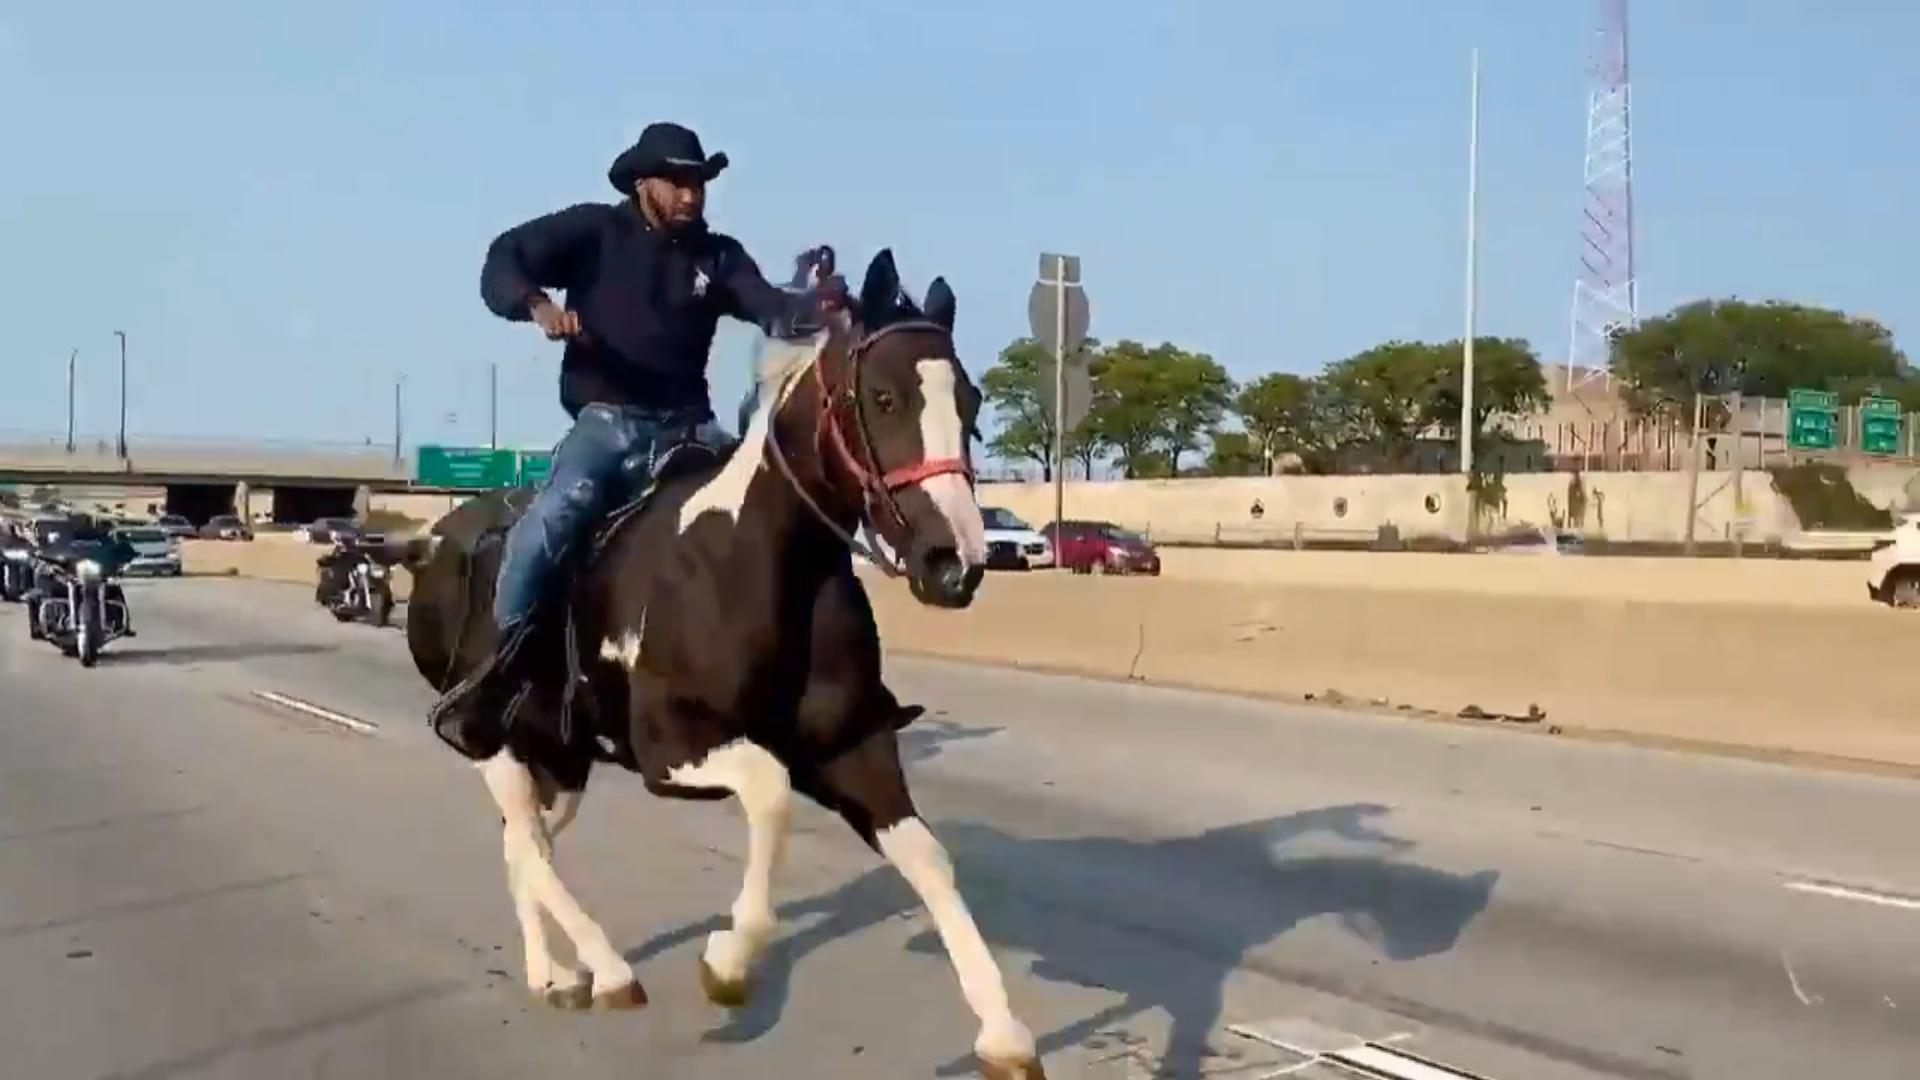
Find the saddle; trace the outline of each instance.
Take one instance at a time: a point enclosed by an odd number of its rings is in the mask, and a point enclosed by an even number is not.
[[[528,643],[552,662],[554,649],[560,651],[565,660],[554,666],[565,671],[565,684],[560,693],[560,736],[563,742],[572,740],[574,697],[586,678],[579,659],[577,627],[565,584],[594,567],[620,532],[639,518],[667,485],[724,460],[738,444],[734,442],[705,443],[690,430],[674,431],[641,452],[652,458],[646,485],[601,518],[554,575],[550,594],[538,605],[533,616],[535,642]],[[520,487],[503,495],[500,510],[474,537],[467,565],[471,573],[474,556],[504,543],[506,532],[526,511],[536,491],[531,487]]]

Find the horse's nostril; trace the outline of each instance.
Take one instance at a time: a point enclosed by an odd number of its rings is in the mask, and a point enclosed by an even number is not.
[[[932,551],[927,555],[926,564],[928,577],[940,588],[949,592],[956,592],[965,587],[966,568],[955,550],[942,548]]]

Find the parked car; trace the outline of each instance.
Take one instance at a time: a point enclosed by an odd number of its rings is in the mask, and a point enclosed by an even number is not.
[[[1061,535],[1056,538],[1052,523],[1042,529],[1042,534],[1052,545],[1058,565],[1075,573],[1160,575],[1161,561],[1156,548],[1143,536],[1106,521],[1067,521],[1062,523]]]
[[[1920,608],[1920,513],[1909,513],[1884,537],[1875,541],[1868,561],[1867,586],[1870,599],[1896,608]]]
[[[304,531],[310,543],[330,545],[339,542],[348,542],[357,539],[362,531],[353,519],[344,517],[328,517],[317,519],[305,526]]]
[[[1540,527],[1524,527],[1501,538],[1485,550],[1500,554],[1545,556],[1578,555],[1584,550],[1584,541],[1578,531]]]
[[[190,539],[197,537],[198,531],[189,519],[181,515],[168,514],[157,517],[153,524],[169,536],[182,539]]]
[[[982,509],[988,553],[987,568],[997,570],[1022,570],[1053,567],[1054,563],[1052,546],[1047,539],[1014,514],[1002,508],[986,507]]]
[[[133,557],[122,568],[122,572],[129,575],[148,574],[177,577],[183,573],[180,540],[156,526],[119,528],[114,531],[115,537],[125,541],[133,552]]]
[[[252,529],[235,515],[220,515],[212,518],[200,529],[199,537],[205,539],[238,541],[251,541],[254,537]]]

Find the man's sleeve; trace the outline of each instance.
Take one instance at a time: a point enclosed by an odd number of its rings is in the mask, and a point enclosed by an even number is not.
[[[501,233],[489,246],[481,274],[480,293],[490,312],[512,321],[529,321],[528,301],[536,290],[546,288],[573,289],[592,262],[606,206],[595,204],[580,204],[532,220]]]
[[[722,283],[727,301],[727,313],[737,319],[757,324],[765,329],[777,323],[787,322],[814,310],[814,299],[809,293],[791,294],[770,284],[764,277],[756,263],[738,242],[729,238],[722,240],[719,253],[723,276]]]

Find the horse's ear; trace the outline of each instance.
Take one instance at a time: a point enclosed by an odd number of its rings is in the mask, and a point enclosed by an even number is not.
[[[950,332],[954,329],[956,311],[956,299],[952,289],[943,277],[937,277],[930,285],[926,294],[923,306],[926,318]]]
[[[900,288],[900,281],[897,267],[890,249],[882,249],[870,262],[859,297],[863,318],[875,326],[885,324],[887,315],[896,309]]]

